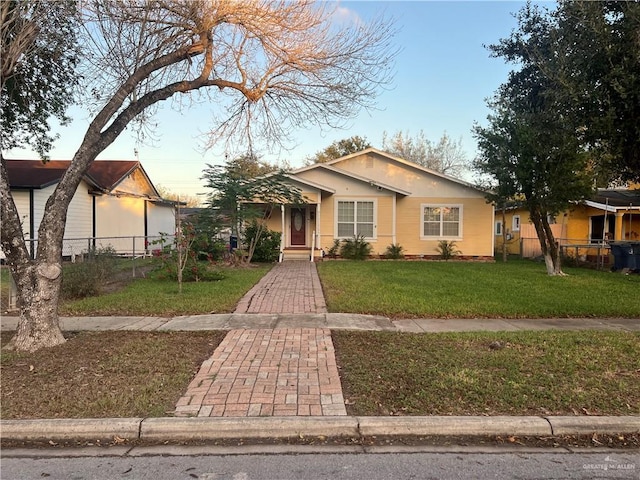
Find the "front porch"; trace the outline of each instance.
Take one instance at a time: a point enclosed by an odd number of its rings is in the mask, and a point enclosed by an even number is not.
[[[279,259],[280,262],[287,260],[303,260],[313,262],[322,258],[322,250],[319,244],[320,232],[320,204],[308,204],[299,206],[289,205],[280,205],[280,221],[278,227],[274,226],[273,217],[270,228],[281,231],[281,253]]]

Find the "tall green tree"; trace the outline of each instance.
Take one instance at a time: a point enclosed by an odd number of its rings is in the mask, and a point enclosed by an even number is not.
[[[592,192],[592,178],[588,170],[588,157],[579,142],[573,130],[554,120],[553,112],[531,109],[527,111],[518,110],[508,103],[510,99],[506,98],[493,105],[495,113],[489,116],[489,123],[487,127],[475,126],[474,133],[478,141],[479,154],[474,164],[477,171],[493,179],[495,200],[504,201],[509,198],[521,197],[529,212],[531,221],[535,228],[549,275],[562,275],[559,246],[549,223],[549,218],[570,206],[572,202],[582,200]]]
[[[202,100],[215,105],[209,138],[209,146],[224,141],[250,141],[256,133],[267,146],[282,144],[295,126],[340,124],[362,109],[373,106],[381,86],[390,83],[396,50],[392,44],[394,24],[383,17],[366,22],[336,24],[332,6],[309,0],[290,2],[278,0],[165,0],[143,1],[88,0],[78,3],[83,27],[78,45],[83,50],[81,70],[85,103],[92,107],[91,119],[70,164],[47,202],[38,233],[39,240],[35,259],[31,259],[24,240],[20,218],[11,196],[5,161],[0,164],[0,208],[2,216],[1,244],[17,285],[20,314],[18,329],[8,347],[30,351],[64,342],[59,326],[57,310],[60,293],[62,245],[68,207],[84,175],[96,157],[115,141],[126,128],[149,126],[153,114],[162,101],[178,97],[177,107]],[[17,25],[29,22],[29,13],[20,10],[17,18],[3,14],[2,31],[13,36]],[[16,67],[37,72],[38,56],[21,55],[14,57]],[[47,29],[37,29],[25,38],[26,51],[39,42],[46,42]],[[60,2],[42,2],[54,9],[62,8]]]
[[[590,153],[593,173],[598,175],[598,182],[603,185],[610,181],[640,180],[640,64],[640,3],[633,1],[571,1],[561,0],[554,10],[528,4],[518,12],[518,28],[508,37],[489,47],[494,55],[520,66],[519,70],[512,72],[509,83],[518,89],[518,81],[534,75],[544,84],[544,96],[556,102],[557,113],[563,117],[563,121],[572,124],[582,145]]]
[[[223,165],[207,165],[202,177],[205,182],[205,186],[211,190],[206,204],[210,210],[210,217],[214,219],[218,225],[228,225],[234,235],[244,243],[247,253],[245,261],[249,263],[253,257],[257,244],[266,228],[266,221],[276,209],[285,204],[300,205],[305,203],[300,190],[289,183],[287,173],[259,160],[251,153],[228,162]],[[248,226],[252,228],[252,235],[246,237],[245,233]]]
[[[31,147],[44,158],[50,149],[55,138],[51,135],[48,122],[52,116],[63,124],[67,122],[66,109],[73,101],[74,90],[79,80],[75,70],[78,63],[80,50],[78,42],[79,14],[76,1],[70,0],[50,2],[38,0],[6,0],[0,3],[1,30],[0,35],[1,88],[0,93],[0,148],[4,150],[19,147]]]
[[[309,165],[316,163],[323,163],[364,150],[371,147],[366,138],[367,137],[353,136],[348,138],[334,141],[332,144],[308,158],[305,162]]]
[[[501,86],[490,104],[494,113],[488,116],[488,127],[474,126],[474,133],[478,141],[479,154],[475,162],[476,171],[490,176],[500,197],[506,194],[522,198],[535,228],[549,275],[562,275],[559,247],[549,224],[548,217],[568,207],[572,201],[582,200],[591,190],[591,179],[586,152],[579,139],[573,119],[559,95],[556,82],[540,66],[539,57],[548,57],[552,63],[556,46],[553,40],[553,18],[528,4],[520,13],[520,30],[511,34],[517,41],[510,43],[503,40],[500,45],[491,47],[494,54],[501,54],[506,60],[517,61],[520,68],[512,71],[507,81]],[[527,43],[528,48],[519,49],[520,43]],[[508,44],[514,48],[504,48]]]

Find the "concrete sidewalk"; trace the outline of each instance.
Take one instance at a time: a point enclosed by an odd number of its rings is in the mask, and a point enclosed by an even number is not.
[[[60,317],[60,324],[63,331],[137,330],[142,331],[195,331],[218,330],[311,328],[390,331],[420,333],[479,331],[563,330],[640,331],[640,318],[568,318],[512,319],[486,318],[456,319],[428,318],[422,319],[392,319],[382,316],[342,313],[308,314],[246,314],[230,313],[224,314],[190,315],[166,318],[160,317],[135,316],[117,317]],[[0,320],[1,331],[15,331],[19,317],[12,316],[3,316]]]

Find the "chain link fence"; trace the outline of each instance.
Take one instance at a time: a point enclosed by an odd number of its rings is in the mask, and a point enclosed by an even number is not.
[[[175,235],[167,235],[163,236],[129,236],[107,237],[71,238],[63,240],[63,261],[72,262],[93,262],[102,254],[114,255],[135,260],[131,262],[132,276],[136,278],[136,259],[157,255],[165,249],[172,249],[175,245]],[[3,286],[0,301],[2,311],[14,311],[16,307],[16,285],[6,266],[6,271],[3,276]],[[26,239],[27,246],[33,258],[37,250],[38,239]],[[0,256],[4,261],[4,256],[0,250]]]
[[[103,237],[69,238],[63,240],[63,248],[62,253],[63,259],[73,261],[82,261],[86,258],[90,258],[94,253],[102,251],[110,251],[116,255],[124,257],[131,257],[136,258],[150,256],[167,248],[173,248],[174,244],[174,235],[168,235],[164,236],[125,236]],[[33,258],[37,249],[39,239],[27,239],[27,245]]]
[[[576,239],[558,238],[561,254],[566,264],[578,266],[586,265],[598,268],[608,268],[612,263],[610,247],[606,242],[585,243],[585,239]],[[543,255],[538,238],[520,238],[520,254],[522,258],[533,258]]]

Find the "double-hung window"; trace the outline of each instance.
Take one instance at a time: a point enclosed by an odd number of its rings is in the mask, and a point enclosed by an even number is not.
[[[368,200],[337,200],[337,237],[342,238],[346,238],[361,235],[367,238],[375,238],[374,230],[375,206],[374,201]]]
[[[462,237],[462,205],[435,205],[423,204],[421,209],[422,213],[422,225],[421,238],[426,239],[453,238],[458,239]]]

